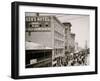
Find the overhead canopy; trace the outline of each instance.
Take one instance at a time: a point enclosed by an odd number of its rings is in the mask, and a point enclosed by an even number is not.
[[[47,49],[53,49],[49,47],[47,47],[45,46],[37,43],[31,42],[26,41],[25,44],[25,49],[28,50],[38,50],[42,49],[40,50]]]

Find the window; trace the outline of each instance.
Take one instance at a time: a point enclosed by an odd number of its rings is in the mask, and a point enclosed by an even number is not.
[[[42,27],[41,23],[39,26],[40,27]]]

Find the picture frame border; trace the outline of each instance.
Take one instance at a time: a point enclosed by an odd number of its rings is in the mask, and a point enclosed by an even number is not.
[[[20,2],[14,1],[16,2],[12,2],[11,5],[11,78],[16,79],[21,79],[32,78],[36,78],[51,77],[66,76],[82,75],[97,74],[98,72],[98,55],[97,50],[98,52],[97,44],[98,46],[98,41],[96,40],[98,40],[97,36],[98,38],[98,33],[97,35],[98,31],[97,33],[98,28],[97,26],[98,22],[97,17],[98,19],[98,7],[94,6],[88,6],[74,5],[56,4],[42,3],[24,2]],[[19,48],[18,50],[19,46],[19,7],[20,5],[29,6],[37,6],[48,7],[63,8],[67,8],[80,9],[84,9],[95,10],[95,71],[83,72],[68,73],[50,74],[37,75],[33,75],[19,76]]]

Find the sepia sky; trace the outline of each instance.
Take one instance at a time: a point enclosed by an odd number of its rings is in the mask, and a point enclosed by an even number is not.
[[[74,16],[70,16],[70,18],[66,17],[67,16],[60,18],[62,17],[57,18],[62,22],[67,21],[67,22],[71,22],[72,26],[71,28],[71,32],[76,34],[75,39],[76,42],[78,42],[79,46],[83,48],[85,47],[86,43],[87,40],[87,45],[89,48],[89,32],[90,34],[89,29],[89,16],[83,15],[72,15]],[[67,20],[67,18],[68,18],[68,19]]]

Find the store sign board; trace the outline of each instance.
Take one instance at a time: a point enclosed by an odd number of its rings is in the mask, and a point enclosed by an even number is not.
[[[41,32],[46,31],[44,32],[49,31],[50,31],[51,21],[51,17],[49,16],[29,16],[25,18],[26,26],[26,32],[29,32],[27,31],[32,32]]]

